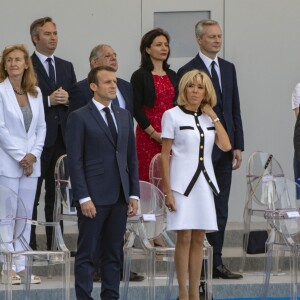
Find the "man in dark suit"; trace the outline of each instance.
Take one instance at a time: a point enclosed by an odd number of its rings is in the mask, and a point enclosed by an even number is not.
[[[213,278],[234,279],[242,278],[242,275],[233,273],[222,263],[222,250],[223,246],[225,229],[228,217],[228,206],[232,174],[232,170],[236,170],[240,167],[242,159],[242,152],[244,149],[244,143],[242,123],[240,109],[240,104],[235,67],[233,64],[217,56],[222,46],[222,31],[220,26],[216,21],[210,20],[204,20],[197,23],[195,27],[196,38],[200,48],[200,50],[196,57],[179,69],[177,75],[179,80],[187,71],[195,69],[203,70],[211,77],[217,96],[217,104],[214,109],[227,132],[228,133],[233,150],[229,152],[222,152],[218,147],[214,146],[212,157],[216,177],[220,190],[219,196],[215,196],[215,204],[219,231],[207,234],[207,238],[209,242],[213,247]]]
[[[35,203],[32,219],[37,219],[37,207],[40,196],[42,183],[45,178],[45,217],[46,221],[53,221],[53,210],[55,199],[55,189],[54,170],[56,161],[61,155],[66,153],[64,138],[69,100],[69,96],[68,91],[76,81],[76,77],[72,63],[54,56],[53,54],[57,46],[58,39],[56,26],[50,17],[45,17],[36,20],[31,24],[30,29],[31,38],[36,50],[31,56],[33,64],[37,77],[39,86],[43,94],[43,98],[47,130],[44,148],[41,157],[41,176],[38,181]],[[47,248],[51,250],[52,236],[52,228],[48,228],[46,233],[47,235]],[[35,228],[33,228],[31,236],[31,243],[32,248],[36,249],[36,243]]]
[[[93,48],[90,54],[89,60],[91,69],[100,66],[108,66],[113,68],[117,73],[118,67],[117,55],[113,48],[109,45],[103,44],[99,44]],[[73,85],[69,92],[70,100],[69,109],[68,113],[80,108],[87,104],[93,96],[93,92],[90,88],[87,77],[85,79],[78,82]],[[117,78],[117,91],[116,93],[117,97],[111,102],[114,104],[126,109],[133,115],[133,96],[132,87],[130,83],[120,78]],[[140,275],[135,272],[130,272],[130,281],[140,281],[144,280],[144,276]],[[100,266],[95,268],[94,279],[95,283],[96,282],[101,280],[101,273]],[[123,268],[121,268],[121,279],[123,275]],[[122,256],[122,262],[123,260],[123,254]]]
[[[85,106],[71,113],[68,118],[66,140],[70,176],[74,199],[78,204],[78,224],[79,232],[75,265],[75,284],[76,296],[78,300],[91,299],[93,280],[92,276],[96,261],[100,252],[101,272],[101,300],[119,299],[120,268],[121,264],[120,260],[122,249],[123,237],[125,233],[127,216],[135,215],[138,207],[139,187],[137,161],[132,117],[129,112],[111,103],[116,96],[117,79],[113,68],[104,66],[92,69],[88,76],[88,82],[94,94],[93,99]]]
[[[111,66],[117,73],[118,67],[117,54],[111,46],[104,44],[100,44],[93,48],[90,54],[89,60],[91,69],[100,66]],[[89,102],[93,95],[92,91],[90,89],[87,78],[74,84],[69,93],[70,97],[69,113],[85,105]],[[130,113],[133,114],[132,92],[132,88],[130,83],[120,78],[117,78],[117,90],[116,99],[113,100],[113,104],[129,110]]]

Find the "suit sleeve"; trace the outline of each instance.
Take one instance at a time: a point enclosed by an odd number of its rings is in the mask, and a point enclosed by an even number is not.
[[[84,153],[85,133],[84,135],[85,126],[81,117],[74,112],[70,114],[67,122],[66,135],[67,158],[70,176],[73,194],[75,202],[77,202],[82,199],[90,196],[88,190],[85,176],[83,163]]]
[[[69,91],[69,103],[68,114],[69,114],[75,110],[76,110],[82,107],[86,104],[86,100],[85,102],[86,97],[83,93],[82,90],[76,82],[71,88]]]
[[[134,196],[140,196],[139,189],[139,183],[138,168],[138,164],[136,150],[135,136],[134,133],[132,118],[130,116],[129,121],[130,129],[129,133],[127,159],[128,167],[130,176],[129,179],[130,184],[129,191],[129,195]]]
[[[233,85],[232,114],[234,126],[234,141],[233,150],[238,149],[242,151],[244,150],[244,139],[242,122],[241,115],[240,104],[239,93],[238,89],[236,71],[234,65],[233,66]]]
[[[46,127],[44,111],[44,110],[41,91],[39,90],[38,96],[36,100],[40,102],[38,115],[37,118],[38,118],[36,130],[36,140],[34,145],[30,152],[38,158],[40,159],[43,148],[45,140],[46,132]]]

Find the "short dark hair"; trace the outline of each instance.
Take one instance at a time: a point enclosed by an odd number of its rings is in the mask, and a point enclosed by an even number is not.
[[[156,28],[146,33],[142,38],[140,46],[141,60],[140,68],[145,68],[151,71],[152,71],[154,67],[149,54],[147,53],[146,48],[150,48],[151,44],[152,44],[154,39],[159,36],[163,36],[167,39],[168,43],[170,42],[170,38],[168,33],[162,29],[160,28]],[[166,70],[169,68],[169,63],[168,65],[167,61],[170,55],[170,48],[166,59],[163,63],[163,69]]]
[[[30,27],[30,31],[31,39],[35,47],[35,43],[33,39],[33,36],[37,36],[39,33],[40,27],[43,27],[45,24],[46,23],[50,22],[51,23],[56,27],[56,25],[53,21],[51,17],[42,17],[44,18],[35,19],[37,20],[33,21]]]
[[[92,68],[88,74],[88,80],[89,86],[92,83],[98,84],[98,80],[97,75],[99,71],[103,71],[103,70],[115,73],[115,71],[112,67],[108,66],[100,66],[98,67]]]

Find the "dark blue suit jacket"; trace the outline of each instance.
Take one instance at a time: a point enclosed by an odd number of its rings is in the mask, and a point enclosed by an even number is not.
[[[129,112],[117,106],[112,105],[117,124],[118,132],[118,136],[117,145],[115,145],[110,133],[109,129],[97,108],[91,100],[87,105],[71,113],[68,118],[66,136],[66,142],[68,158],[68,163],[73,194],[75,203],[81,199],[86,197],[90,197],[95,205],[108,205],[116,203],[119,198],[120,187],[122,186],[126,200],[129,201],[129,195],[139,196],[139,186],[137,160],[134,134],[132,120]]]
[[[232,147],[232,150],[237,149],[244,150],[244,142],[243,131],[240,108],[240,104],[236,73],[235,66],[231,63],[223,59],[218,57],[221,75],[222,93],[222,100],[218,96],[217,104],[214,109],[220,119],[225,121],[225,127],[229,136]],[[178,82],[185,73],[192,70],[196,69],[201,70],[207,73],[209,77],[211,77],[210,73],[206,67],[204,63],[198,54],[192,60],[178,70],[177,74]]]
[[[48,106],[48,97],[54,90],[51,88],[48,75],[43,65],[35,53],[33,53],[31,57],[32,61],[37,77],[39,86],[43,95],[44,108],[45,112],[45,118],[47,127],[47,131],[45,141],[45,147],[49,147],[53,145],[57,138],[58,126],[60,123],[62,132],[63,138],[65,137],[65,131],[68,107],[64,105]],[[72,86],[76,81],[76,77],[72,63],[64,60],[54,56],[55,63],[56,77],[56,88],[62,87],[64,90],[69,91]]]
[[[74,84],[71,89],[69,93],[70,96],[69,113],[77,109],[82,107],[88,103],[93,97],[93,93],[90,89],[87,78],[85,79],[80,81]],[[133,96],[132,87],[130,83],[120,78],[117,78],[117,86],[123,97],[125,101],[126,108],[133,116]]]

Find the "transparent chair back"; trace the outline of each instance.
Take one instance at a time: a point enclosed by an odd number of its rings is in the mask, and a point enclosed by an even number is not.
[[[64,234],[66,243],[69,249],[76,251],[76,242],[74,245],[74,240],[72,237],[73,233],[78,234],[77,225],[77,215],[76,208],[72,206],[72,193],[67,160],[67,155],[63,154],[56,162],[54,175],[55,179],[55,199],[53,217],[54,222],[64,222],[64,231],[67,232],[69,228],[70,235]],[[56,246],[54,240],[52,244],[54,250]],[[68,228],[67,225],[70,225]]]
[[[255,230],[269,230],[267,223],[263,218],[265,210],[272,209],[285,204],[279,202],[274,192],[279,183],[279,179],[283,179],[282,184],[284,184],[284,174],[281,166],[277,160],[269,153],[261,151],[254,151],[249,157],[247,165],[247,172],[246,176],[247,182],[247,190],[246,201],[244,211],[244,226],[243,243],[240,267],[240,272],[244,272],[246,260],[248,245],[250,231]],[[276,178],[276,184],[274,183]]]
[[[272,273],[276,267],[276,260],[279,252],[282,259],[282,268],[289,276],[289,295],[286,294],[282,296],[288,296],[292,299],[296,300],[298,296],[298,279],[298,263],[300,240],[300,225],[299,202],[297,199],[296,190],[300,187],[294,181],[285,179],[285,184],[281,183],[277,185],[276,193],[276,199],[282,204],[274,210],[266,210],[265,214],[265,218],[272,229],[266,244],[265,272],[264,283],[264,287],[262,295],[262,299],[266,299],[268,295],[271,278]]]
[[[26,210],[23,202],[15,193],[6,187],[0,185],[0,255],[2,266],[2,280],[5,291],[5,300],[20,299],[29,300],[40,299],[39,293],[35,290],[31,292],[31,277],[32,273],[36,274],[42,277],[47,276],[47,272],[45,268],[56,265],[61,267],[55,271],[58,276],[51,279],[56,287],[56,291],[60,296],[61,299],[70,300],[70,268],[69,251],[65,246],[62,237],[60,227],[58,223],[49,223],[29,220],[26,215]],[[55,238],[58,250],[54,251],[42,251],[44,250],[33,251],[28,244],[23,235],[26,226],[30,226],[35,225],[39,227],[43,227],[44,232],[46,226],[53,226]],[[21,270],[24,266],[24,285],[18,286],[12,285],[12,270],[17,268]]]
[[[130,299],[130,294],[128,294],[129,281],[132,259],[143,259],[146,272],[146,277],[148,282],[147,299],[154,300],[156,299],[157,262],[163,262],[167,265],[165,273],[167,277],[163,300],[171,299],[174,271],[174,244],[168,245],[165,247],[153,247],[149,241],[158,237],[163,233],[166,227],[166,217],[164,201],[164,196],[158,188],[149,182],[140,181],[140,196],[138,216],[133,218],[128,218],[128,224],[129,236],[124,247],[124,282],[122,289],[121,299]],[[149,219],[149,215],[155,218],[155,221],[147,221],[147,216]]]

